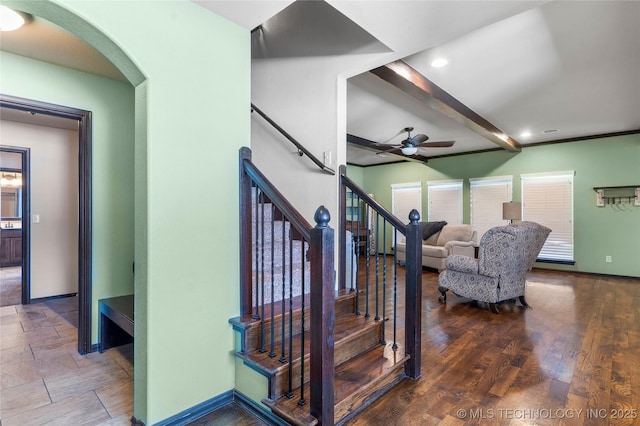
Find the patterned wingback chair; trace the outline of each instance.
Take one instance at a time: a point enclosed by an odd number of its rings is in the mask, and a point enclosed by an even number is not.
[[[494,227],[484,234],[479,245],[478,259],[473,259],[466,256],[454,255],[448,256],[446,262],[446,269],[439,274],[439,290],[442,295],[439,300],[446,303],[446,291],[450,290],[458,295],[478,301],[489,303],[492,311],[498,313],[497,303],[504,300],[519,298],[523,306],[528,306],[524,297],[525,291],[526,274],[532,267],[539,253],[551,230],[545,226],[532,222],[525,221],[505,226]]]

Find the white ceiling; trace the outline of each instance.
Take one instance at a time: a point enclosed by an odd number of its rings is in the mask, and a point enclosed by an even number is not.
[[[403,60],[440,87],[524,146],[528,144],[635,130],[640,128],[640,2],[596,1],[578,2],[556,1],[526,11],[407,57]],[[428,157],[495,148],[493,143],[383,81],[369,72],[350,79],[348,87],[348,132],[378,142],[385,141],[403,127],[413,126],[417,132],[429,135],[432,141],[454,139],[457,143],[451,148],[421,148],[418,153]],[[379,156],[350,147],[349,161],[364,165],[379,163]],[[431,61],[440,55],[450,61],[446,67],[437,69],[430,66]],[[398,142],[404,138],[401,134],[391,141]],[[531,132],[531,137],[520,136],[525,131]]]
[[[402,59],[434,83],[524,146],[533,143],[619,132],[640,130],[640,1],[447,1],[351,1],[329,0],[330,5],[385,46],[389,52],[382,64],[363,64],[358,73],[397,59]],[[411,97],[371,73],[365,72],[348,79],[347,133],[379,142],[398,142],[404,138],[397,133],[404,127],[413,126],[416,133],[426,133],[431,141],[456,140],[454,147],[421,149],[419,153],[428,157],[498,148],[495,144],[438,111]],[[124,79],[111,63],[85,43],[63,30],[36,17],[32,23],[15,32],[2,34],[0,49],[6,51],[120,80]],[[292,1],[223,1],[193,0],[198,4],[248,29],[253,29],[289,6]],[[348,162],[364,165],[395,161],[403,158],[391,155],[383,156],[348,145]],[[428,65],[435,56],[444,56],[450,61],[447,67],[436,69]],[[524,129],[533,133],[529,138],[519,136]],[[301,49],[293,41],[292,49]]]

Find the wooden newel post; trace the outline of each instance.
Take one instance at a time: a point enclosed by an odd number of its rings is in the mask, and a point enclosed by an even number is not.
[[[320,206],[317,210],[314,217],[316,224],[315,228],[311,230],[311,237],[309,253],[311,268],[310,295],[311,303],[310,382],[310,413],[317,418],[321,425],[334,425],[334,332],[335,310],[335,281],[334,258],[334,230],[329,227],[330,215],[328,211],[324,206]]]
[[[422,237],[420,221],[420,215],[414,208],[409,215],[410,222],[406,228],[406,316],[405,335],[406,353],[410,354],[410,359],[405,366],[405,374],[409,377],[415,379],[421,377],[421,335],[422,301]]]
[[[239,152],[239,203],[240,227],[239,231],[240,251],[240,316],[249,315],[252,313],[252,208],[252,187],[251,180],[245,171],[244,164],[245,159],[251,161],[251,150],[246,147],[242,147]]]

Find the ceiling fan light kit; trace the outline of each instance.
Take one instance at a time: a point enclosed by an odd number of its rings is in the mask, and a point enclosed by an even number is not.
[[[401,152],[405,155],[414,155],[417,151],[417,147],[412,146],[409,146],[401,148]]]

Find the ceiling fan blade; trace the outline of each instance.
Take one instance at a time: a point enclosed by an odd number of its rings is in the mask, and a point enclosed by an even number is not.
[[[416,145],[426,141],[430,138],[429,137],[423,134],[419,134],[410,139],[412,139],[414,141],[414,145]]]
[[[433,142],[424,142],[416,146],[416,147],[423,148],[429,147],[434,148],[439,148],[450,147],[454,145],[455,141],[435,141]]]
[[[377,146],[381,148],[375,148],[382,152],[382,153],[387,152],[401,148],[401,146],[397,145],[379,145]]]
[[[398,154],[403,155],[401,149],[396,147],[391,149],[377,152],[376,155],[385,154]]]

